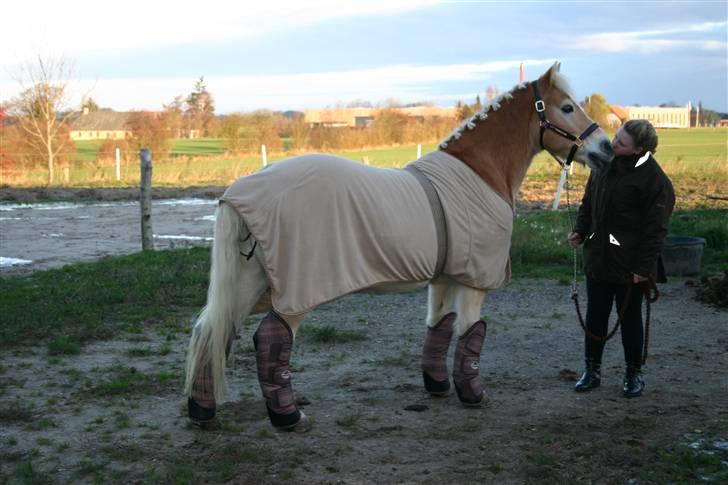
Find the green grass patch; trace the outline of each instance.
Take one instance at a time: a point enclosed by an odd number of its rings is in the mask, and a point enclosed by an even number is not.
[[[80,354],[81,348],[79,342],[71,337],[61,335],[48,342],[48,351],[49,355],[76,355]]]
[[[115,365],[100,371],[100,377],[90,382],[83,394],[87,398],[99,397],[128,396],[138,394],[155,394],[181,388],[182,384],[182,373],[163,372],[152,374],[143,373],[135,368],[119,365]],[[128,417],[122,413],[115,415],[115,423],[116,427],[128,425]]]
[[[338,328],[330,325],[318,326],[312,324],[308,325],[305,324],[301,326],[298,334],[313,342],[324,343],[343,343],[366,340],[368,338],[367,334],[362,332]]]
[[[575,215],[575,208],[570,215],[565,211],[552,211],[515,217],[511,251],[512,270],[514,277],[546,277],[564,281],[573,275],[573,251],[565,241]],[[707,240],[703,256],[703,271],[710,273],[728,268],[728,210],[712,209],[697,209],[688,211],[677,211],[673,214],[668,234],[703,237]],[[577,250],[577,259],[580,265],[583,260],[581,246]],[[578,273],[581,277],[581,265]]]
[[[685,447],[659,450],[656,454],[655,466],[641,472],[639,476],[649,483],[672,483],[681,484],[704,483],[728,483],[728,468],[724,464],[728,454],[723,451],[708,453],[704,450],[696,450]]]
[[[50,337],[49,351],[61,354],[75,351],[75,344],[94,339],[113,337],[121,331],[135,330],[141,331],[161,324],[169,329],[168,318],[186,316],[204,304],[208,280],[209,264],[209,247],[137,253],[129,256],[105,258],[96,262],[68,265],[59,269],[36,272],[26,276],[0,276],[0,347],[21,344],[34,345],[37,340]]]
[[[336,419],[335,422],[337,425],[346,428],[352,428],[357,426],[361,421],[364,416],[362,413],[356,412],[358,413],[351,413]]]
[[[96,262],[75,264],[22,276],[0,276],[0,348],[21,345],[35,345],[39,340],[47,342],[49,355],[72,355],[79,352],[81,345],[90,340],[115,337],[124,332],[140,335],[151,329],[169,337],[188,328],[187,320],[204,305],[208,281],[210,249],[196,248],[143,252],[126,256],[105,258]],[[564,211],[538,213],[515,217],[511,252],[513,277],[547,277],[569,284],[573,270],[573,252],[564,241],[572,220]],[[728,268],[728,210],[700,209],[688,211],[677,211],[672,218],[669,234],[705,237],[707,242],[703,257],[703,271],[708,274]],[[303,324],[300,330],[300,336],[317,343],[342,343],[367,340],[367,333],[327,325]],[[171,345],[164,344],[157,349],[145,346],[129,350],[126,357],[143,357],[171,353]],[[579,249],[577,253],[579,263],[582,259]]]
[[[17,481],[18,483],[22,483],[28,485],[36,485],[53,483],[51,476],[37,469],[29,459],[16,464],[14,471],[13,476]]]

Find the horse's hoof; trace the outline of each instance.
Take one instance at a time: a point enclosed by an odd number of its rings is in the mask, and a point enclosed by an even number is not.
[[[489,400],[484,391],[480,391],[480,394],[474,396],[472,392],[466,393],[461,391],[459,387],[456,384],[455,388],[457,392],[459,400],[464,407],[469,408],[481,408],[485,406],[489,401]]]
[[[214,420],[216,412],[216,407],[204,407],[197,403],[192,397],[188,397],[188,415],[191,420],[195,422],[206,422]]]
[[[423,378],[426,391],[433,397],[444,397],[450,395],[450,383],[448,378],[442,381],[438,381],[432,378],[427,372],[423,371]]]
[[[280,431],[302,433],[308,432],[312,427],[312,423],[310,419],[304,414],[304,412],[299,410],[300,416],[299,421],[294,424],[286,426],[277,427],[276,429]]]
[[[221,429],[222,425],[218,418],[213,418],[213,419],[201,421],[199,420],[190,419],[190,422],[193,426],[205,431],[212,431]]]

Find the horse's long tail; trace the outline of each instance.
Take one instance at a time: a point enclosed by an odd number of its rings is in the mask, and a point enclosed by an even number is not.
[[[225,391],[225,371],[227,355],[230,351],[230,346],[242,319],[246,304],[243,296],[241,264],[244,264],[240,252],[240,235],[244,225],[239,215],[228,204],[222,203],[217,207],[209,286],[206,305],[199,314],[194,325],[186,362],[185,394],[191,395],[193,382],[200,372],[205,372],[208,365],[214,385],[214,397],[217,402],[223,401]]]

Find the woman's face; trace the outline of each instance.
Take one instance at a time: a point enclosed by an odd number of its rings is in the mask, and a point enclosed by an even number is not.
[[[612,141],[613,150],[616,156],[627,156],[636,154],[641,152],[641,147],[636,147],[632,136],[622,128],[619,128]]]

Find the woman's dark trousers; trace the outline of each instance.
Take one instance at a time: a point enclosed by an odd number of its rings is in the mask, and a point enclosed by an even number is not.
[[[610,315],[614,301],[616,300],[617,316],[621,312],[629,285],[619,285],[594,279],[587,276],[587,285],[588,303],[586,319],[586,326],[591,333],[598,336],[606,336],[610,322]],[[641,365],[643,344],[644,339],[641,308],[643,296],[641,286],[633,285],[621,325],[621,334],[625,360],[627,367],[639,369]],[[585,334],[585,357],[588,362],[601,363],[605,342],[592,339]]]

